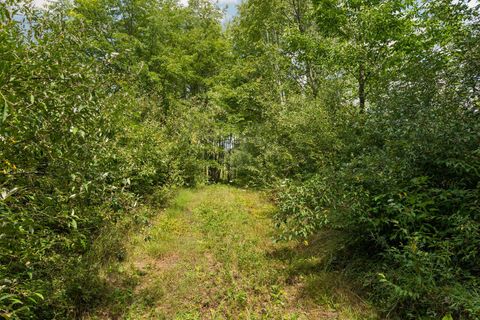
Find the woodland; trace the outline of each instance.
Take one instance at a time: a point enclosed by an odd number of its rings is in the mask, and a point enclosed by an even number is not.
[[[472,0],[243,0],[231,22],[223,20],[224,12],[211,0],[189,0],[187,5],[176,0],[58,0],[40,8],[29,1],[1,0],[0,5],[0,319],[480,319],[480,5]],[[352,300],[341,300],[340,289],[370,311],[338,311],[356,308]],[[175,277],[147,278],[163,272],[175,263]],[[156,270],[143,268],[150,257]],[[143,294],[154,284],[158,290]],[[303,296],[293,293],[303,287]]]

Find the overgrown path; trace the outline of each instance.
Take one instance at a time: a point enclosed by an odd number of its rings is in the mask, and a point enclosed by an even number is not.
[[[111,268],[106,274],[113,285],[117,287],[115,300],[87,318],[92,319],[305,319],[373,319],[363,301],[350,291],[347,285],[338,274],[323,270],[322,263],[325,258],[321,256],[328,248],[328,241],[307,246],[306,243],[276,243],[272,240],[274,233],[271,217],[275,207],[259,193],[223,186],[212,186],[199,189],[181,191],[167,210],[159,215],[149,228],[131,237],[125,261]]]

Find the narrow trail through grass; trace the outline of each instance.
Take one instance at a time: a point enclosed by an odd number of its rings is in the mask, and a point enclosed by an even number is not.
[[[338,274],[324,270],[322,262],[327,256],[321,257],[330,244],[319,239],[316,244],[291,243],[277,243],[273,242],[274,232],[271,216],[276,208],[259,193],[223,186],[212,186],[199,189],[181,191],[169,207],[156,218],[148,228],[130,237],[125,260],[107,268],[104,275],[114,288],[111,299],[85,319],[375,319],[367,305],[350,290],[348,285]]]

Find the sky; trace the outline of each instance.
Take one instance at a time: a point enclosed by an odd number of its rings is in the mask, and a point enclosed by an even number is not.
[[[231,20],[237,13],[237,8],[236,6],[243,0],[211,0],[217,2],[219,7],[223,9],[227,8],[226,9],[226,14],[222,22],[225,23]],[[41,6],[48,1],[53,1],[51,0],[34,0],[34,2],[37,6]],[[469,6],[473,8],[474,7],[478,4],[480,0],[470,0],[469,2]],[[188,0],[180,0],[180,2],[184,5],[188,4]]]
[[[243,0],[215,0],[213,1],[218,2],[218,6],[222,9],[226,9],[226,14],[223,20],[223,22],[225,22],[229,21],[236,15],[237,11],[236,6]],[[51,0],[35,0],[32,2],[34,2],[36,6],[41,6]],[[188,0],[180,0],[180,3],[184,5],[188,4]]]
[[[231,20],[237,13],[237,5],[243,0],[219,0],[218,3],[219,7],[223,9],[226,8],[226,12],[225,16],[223,20],[224,23]]]

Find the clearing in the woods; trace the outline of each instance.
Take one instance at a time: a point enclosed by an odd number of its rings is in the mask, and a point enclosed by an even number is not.
[[[165,212],[160,212],[148,227],[127,236],[127,253],[123,261],[107,267],[104,271],[105,280],[114,288],[102,306],[85,318],[90,319],[376,319],[375,315],[369,306],[351,290],[348,283],[339,272],[330,271],[324,267],[330,251],[335,244],[335,238],[332,234],[317,238],[313,243],[300,242],[278,243],[274,242],[275,232],[271,218],[275,208],[261,193],[224,186],[211,186],[192,190],[181,190]]]

